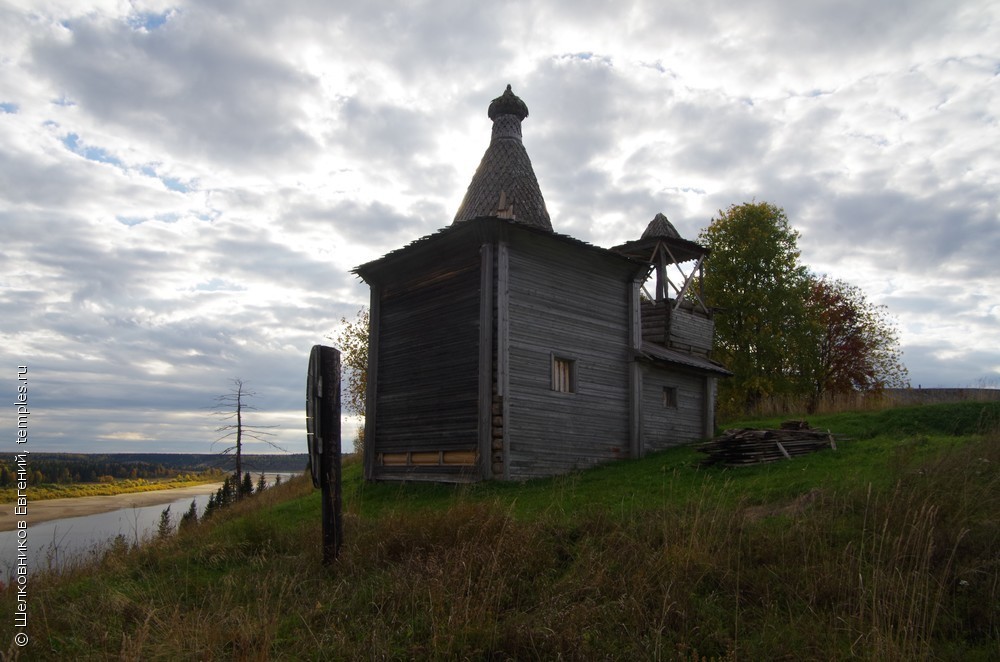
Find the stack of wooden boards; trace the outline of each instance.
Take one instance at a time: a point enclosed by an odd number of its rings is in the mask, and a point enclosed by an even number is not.
[[[722,464],[728,466],[740,466],[777,461],[830,448],[836,450],[836,442],[831,432],[810,428],[806,421],[795,420],[782,422],[781,429],[752,429],[748,428],[727,430],[720,436],[696,446],[698,450],[709,455],[702,463],[707,465]]]

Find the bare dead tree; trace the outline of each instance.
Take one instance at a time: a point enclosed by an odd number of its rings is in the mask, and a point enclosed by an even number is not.
[[[245,412],[250,411],[258,411],[258,408],[246,402],[250,398],[255,397],[256,393],[247,388],[247,383],[240,378],[233,378],[231,391],[215,398],[214,413],[225,423],[215,430],[222,435],[212,443],[232,443],[221,451],[220,455],[233,455],[235,459],[235,473],[238,482],[243,478],[242,456],[243,441],[247,438],[265,442],[278,450],[285,452],[285,450],[265,437],[274,436],[267,429],[279,427],[275,425],[250,425],[245,420]],[[237,499],[242,496],[237,489]]]

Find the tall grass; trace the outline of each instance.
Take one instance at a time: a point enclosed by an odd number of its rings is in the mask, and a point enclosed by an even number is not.
[[[63,576],[40,576],[32,581],[30,659],[652,659],[752,659],[987,660],[1000,658],[1000,435],[995,429],[943,443],[925,426],[929,441],[904,455],[918,440],[905,436],[875,436],[846,444],[841,452],[746,471],[700,469],[687,449],[523,486],[488,485],[458,488],[362,484],[354,467],[347,467],[345,542],[339,561],[327,570],[320,563],[319,497],[306,480],[292,481],[173,538],[142,547],[109,549],[97,567],[80,567]],[[947,416],[942,409],[932,420],[944,428]],[[9,609],[14,597],[8,590],[0,604]],[[871,462],[883,476],[869,481]],[[823,482],[823,471],[844,474]]]
[[[867,495],[862,530],[856,544],[849,545],[845,554],[845,571],[858,579],[850,594],[854,627],[859,636],[856,647],[898,659],[926,659],[934,654],[936,636],[953,637],[962,632],[973,640],[992,641],[995,654],[1000,628],[996,610],[1000,602],[997,580],[1000,564],[997,554],[998,527],[995,515],[1000,511],[1000,484],[995,467],[1000,458],[997,445],[1000,439],[995,435],[980,443],[974,444],[924,465],[911,475],[903,476],[892,492]]]
[[[981,387],[938,389],[889,389],[881,391],[826,394],[813,404],[808,396],[791,395],[763,398],[751,412],[723,412],[721,418],[730,419],[746,417],[766,417],[781,416],[808,411],[812,403],[813,414],[833,414],[849,412],[871,412],[903,406],[965,402],[995,402],[1000,400],[1000,389],[986,387],[985,383]]]

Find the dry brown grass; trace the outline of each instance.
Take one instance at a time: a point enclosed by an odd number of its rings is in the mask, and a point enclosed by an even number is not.
[[[930,457],[887,464],[887,487],[858,483],[766,499],[753,492],[751,474],[678,468],[659,470],[671,484],[684,472],[694,472],[698,487],[668,497],[669,485],[639,505],[554,508],[528,517],[517,515],[517,492],[456,491],[443,508],[394,508],[416,492],[407,488],[365,492],[364,499],[384,499],[378,516],[349,503],[342,558],[329,570],[320,566],[319,498],[305,479],[239,505],[189,533],[139,549],[110,548],[98,567],[79,567],[63,577],[38,577],[32,581],[30,659],[191,659],[216,660],[325,659],[594,659],[950,660],[1000,659],[1000,435],[995,432]],[[563,499],[585,481],[560,480],[549,484],[552,502]],[[8,590],[1,604],[8,610],[14,599]]]
[[[995,402],[1000,400],[1000,389],[991,388],[933,389],[891,389],[880,392],[858,392],[827,395],[821,398],[812,414],[818,415],[835,414],[850,412],[866,412],[877,411],[896,407],[964,402]],[[721,418],[771,417],[798,414],[809,411],[810,407],[809,398],[796,396],[764,398],[752,412],[730,412]]]

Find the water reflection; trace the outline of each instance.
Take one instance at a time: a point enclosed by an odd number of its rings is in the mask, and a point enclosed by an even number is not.
[[[29,519],[27,546],[28,571],[62,568],[69,561],[91,554],[97,554],[119,535],[129,544],[140,543],[155,536],[164,509],[170,507],[171,521],[175,530],[183,514],[187,512],[193,499],[200,519],[214,489],[207,485],[204,494],[184,496],[171,502],[139,507],[129,507],[102,513],[53,520],[32,524]],[[17,530],[0,532],[0,578],[7,584],[11,578],[18,559]],[[275,474],[267,474],[268,485],[274,485]],[[281,474],[283,482],[294,474]]]

